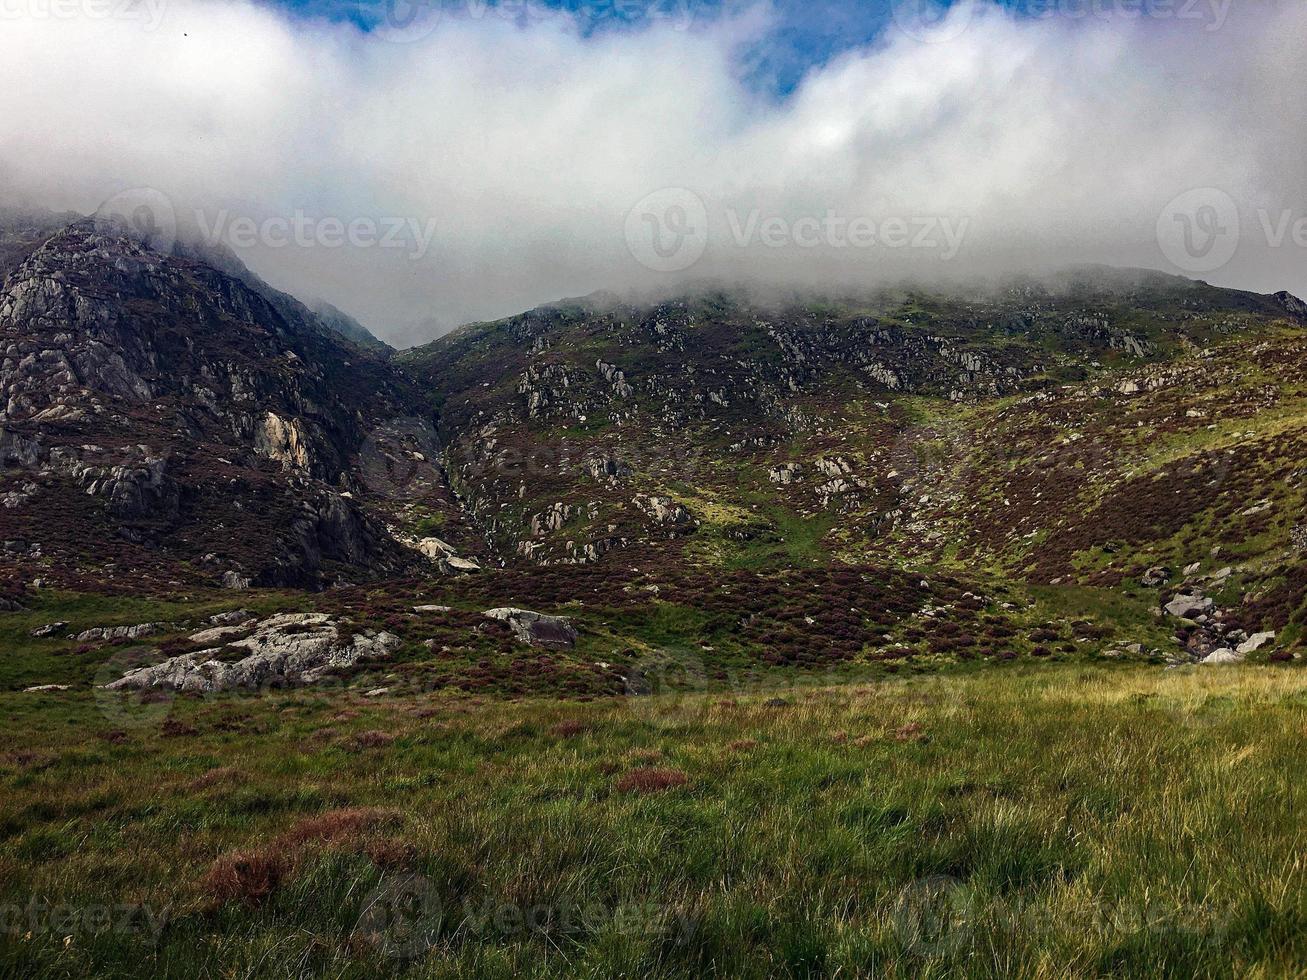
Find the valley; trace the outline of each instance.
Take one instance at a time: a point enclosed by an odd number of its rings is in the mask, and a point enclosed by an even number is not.
[[[18,975],[129,974],[143,961],[158,975],[324,974],[682,976],[1293,975],[1306,955],[1301,810],[1307,607],[1307,306],[1287,293],[1260,295],[1146,271],[1087,267],[950,294],[908,285],[845,296],[770,295],[708,283],[661,301],[597,294],[462,328],[423,347],[393,352],[335,307],[307,306],[261,281],[233,253],[181,243],[163,251],[77,216],[30,213],[0,217],[0,695],[7,735],[0,756],[0,910],[21,926],[0,932],[0,970]],[[105,909],[108,926],[51,924],[59,909]]]

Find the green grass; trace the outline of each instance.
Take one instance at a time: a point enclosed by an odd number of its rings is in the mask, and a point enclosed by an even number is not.
[[[1307,675],[1293,669],[1178,670],[1055,664],[782,691],[787,705],[766,706],[777,691],[721,691],[583,704],[541,700],[512,703],[448,695],[367,699],[345,692],[178,699],[126,731],[87,694],[0,695],[6,738],[0,773],[0,976],[431,976],[901,977],[1296,976],[1307,970],[1307,891],[1303,864],[1307,783],[1301,778]],[[248,851],[280,865],[281,876],[262,901],[241,901],[205,878],[217,858]],[[623,791],[623,779],[648,768],[676,773],[662,791]]]

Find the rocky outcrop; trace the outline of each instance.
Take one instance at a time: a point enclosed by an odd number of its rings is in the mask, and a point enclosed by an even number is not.
[[[568,618],[546,615],[529,610],[512,607],[498,607],[484,611],[485,617],[507,623],[518,641],[532,646],[550,648],[569,648],[575,645],[578,634]]]
[[[1150,588],[1156,588],[1164,586],[1170,581],[1171,573],[1167,567],[1158,565],[1151,567],[1142,575],[1140,581],[1143,586]]]
[[[1175,617],[1189,619],[1211,612],[1214,604],[1212,599],[1197,595],[1188,595],[1182,594],[1176,596],[1163,607],[1168,614]]]
[[[122,639],[137,639],[155,634],[171,628],[171,624],[160,622],[151,622],[134,625],[98,627],[88,629],[74,635],[72,639],[78,643],[104,642]]]
[[[801,463],[782,463],[770,468],[768,472],[769,481],[783,486],[792,484],[800,478],[802,471]]]
[[[184,562],[210,582],[228,570],[227,584],[320,585],[337,575],[334,565],[349,565],[356,575],[399,570],[406,559],[358,499],[361,482],[353,464],[368,435],[389,418],[414,416],[417,399],[407,379],[382,359],[345,341],[297,301],[266,286],[232,255],[216,249],[178,245],[165,253],[96,221],[85,219],[45,236],[0,281],[0,465],[24,470],[25,482],[0,492],[0,523],[8,510],[24,515],[33,505],[64,517],[42,541],[45,553],[68,569],[104,557],[106,539],[125,541],[148,550],[118,561],[129,568]],[[96,503],[89,509],[68,495],[83,494]],[[189,529],[233,528],[211,536]]]
[[[657,524],[678,527],[685,527],[693,524],[693,518],[687,508],[667,497],[641,494],[634,497],[633,504]]]
[[[1276,631],[1266,631],[1254,634],[1236,646],[1235,652],[1243,657],[1257,651],[1276,638]]]
[[[116,691],[156,688],[203,692],[310,684],[366,660],[383,659],[393,654],[400,644],[399,638],[387,632],[349,632],[345,622],[320,613],[281,614],[257,623],[248,636],[220,647],[174,657],[156,665],[135,669],[104,687]]]
[[[1239,663],[1244,660],[1244,656],[1229,648],[1219,648],[1208,654],[1198,662],[1202,665],[1218,665]]]

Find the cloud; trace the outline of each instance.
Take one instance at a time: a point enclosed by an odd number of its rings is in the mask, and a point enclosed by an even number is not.
[[[0,184],[7,198],[88,212],[124,188],[153,187],[173,205],[181,222],[215,232],[276,286],[335,303],[395,343],[419,342],[437,330],[600,289],[670,288],[687,279],[726,277],[794,285],[869,284],[900,276],[955,277],[1096,261],[1194,272],[1211,254],[1212,239],[1239,237],[1230,260],[1203,277],[1243,288],[1307,290],[1307,248],[1294,241],[1299,219],[1307,236],[1307,67],[1295,48],[1307,31],[1307,8],[1252,0],[1233,8],[1220,1],[1034,0],[1016,16],[985,5],[955,7],[946,22],[911,20],[910,0],[898,0],[893,24],[876,41],[815,68],[781,101],[749,87],[742,66],[767,45],[774,22],[764,7],[716,18],[660,16],[627,30],[586,31],[561,13],[510,19],[481,7],[463,8],[404,36],[222,0],[0,0]]]

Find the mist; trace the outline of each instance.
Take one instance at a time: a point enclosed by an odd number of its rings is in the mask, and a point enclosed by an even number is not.
[[[768,45],[776,17],[763,5],[707,16],[664,16],[625,31],[588,31],[562,13],[520,23],[497,15],[448,16],[406,35],[223,0],[157,0],[143,6],[45,6],[6,6],[0,37],[0,200],[61,210],[148,209],[155,224],[220,240],[277,288],[338,305],[397,347],[423,342],[466,321],[502,317],[545,302],[599,290],[674,292],[679,284],[718,278],[809,290],[862,288],[905,278],[943,282],[1095,263],[1153,268],[1258,291],[1307,291],[1307,7],[1258,2],[1089,5],[1051,1],[1016,15],[982,3],[956,6],[944,21],[914,22],[900,3],[879,38],[811,70],[782,97],[750,86],[745,65]]]

